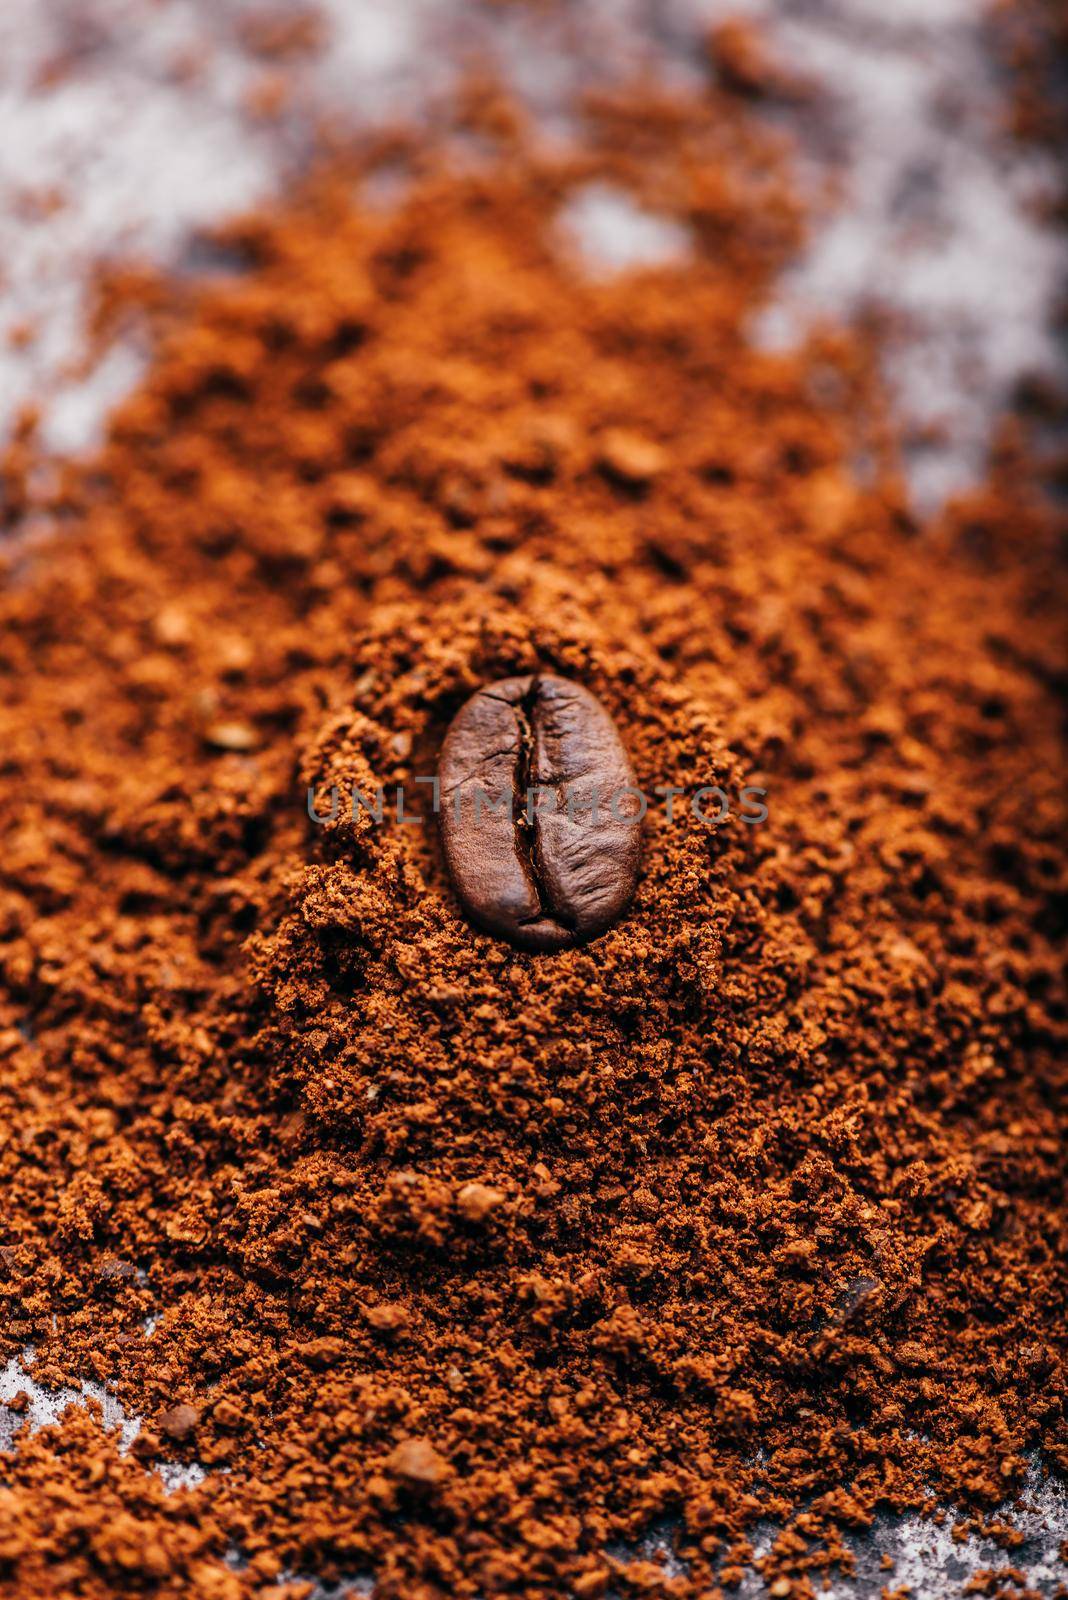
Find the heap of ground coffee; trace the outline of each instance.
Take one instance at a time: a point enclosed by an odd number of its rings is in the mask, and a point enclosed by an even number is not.
[[[722,99],[599,105],[581,159],[529,154],[497,107],[457,172],[424,160],[395,210],[364,202],[346,171],[228,238],[242,272],[210,286],[119,284],[109,309],[158,319],[159,352],[95,460],[42,481],[28,431],[5,463],[8,554],[0,636],[0,1119],[2,1356],[33,1348],[38,1383],[100,1381],[145,1422],[130,1454],[85,1411],[18,1441],[0,1468],[0,1594],[273,1596],[372,1571],[381,1597],[712,1595],[740,1581],[762,1518],[782,1527],[760,1568],[775,1597],[806,1594],[877,1507],[1002,1507],[1036,1470],[1064,1466],[1063,986],[1056,528],[1017,433],[1005,432],[989,483],[922,528],[909,511],[864,345],[830,331],[785,354],[758,349],[749,332],[798,230],[774,150]],[[452,890],[433,825],[351,803],[433,773],[455,713],[484,684],[547,675],[583,685],[615,722],[643,792],[679,791],[645,818],[641,872],[631,907],[586,947],[531,954],[472,926]],[[600,282],[582,276],[554,222],[573,186],[596,177],[686,221],[693,260]],[[629,1560],[627,1543],[666,1517],[681,1566]],[[155,1466],[195,1461],[207,1478],[169,1494]],[[703,787],[730,802],[714,826],[682,800]],[[751,826],[736,800],[761,789],[768,816]]]

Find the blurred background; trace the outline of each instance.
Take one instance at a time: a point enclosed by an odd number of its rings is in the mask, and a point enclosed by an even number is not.
[[[473,67],[498,74],[535,117],[544,139],[567,141],[581,92],[653,74],[662,83],[698,91],[711,69],[796,142],[797,183],[812,211],[810,238],[756,336],[787,342],[816,317],[877,319],[887,332],[886,367],[906,435],[908,471],[918,510],[928,510],[981,473],[995,416],[1064,380],[1056,325],[1064,282],[1063,191],[1054,85],[1059,6],[984,5],[970,0],[664,0],[196,0],[7,0],[0,24],[0,436],[28,401],[43,407],[45,443],[64,453],[91,445],[112,402],[134,382],[145,353],[122,339],[85,369],[86,285],[98,261],[139,261],[195,269],[194,235],[274,193],[310,160],[321,140],[388,123],[429,121]],[[584,246],[602,270],[669,254],[686,240],[609,194],[593,193],[571,218]]]

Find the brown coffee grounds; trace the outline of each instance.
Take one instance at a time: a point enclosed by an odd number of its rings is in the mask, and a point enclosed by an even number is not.
[[[1011,1506],[1029,1467],[1064,1468],[1063,987],[1057,520],[1035,486],[1022,438],[1007,429],[988,483],[924,528],[910,515],[864,346],[833,330],[786,354],[758,350],[749,331],[799,228],[775,152],[718,91],[698,107],[646,98],[593,107],[587,153],[567,162],[530,152],[497,107],[460,166],[419,159],[398,210],[363,203],[348,171],[231,234],[247,271],[200,289],[127,281],[111,313],[151,305],[162,343],[96,460],[46,480],[27,432],[7,461],[9,541],[2,635],[0,1276],[4,1359],[32,1345],[38,1384],[101,1382],[145,1422],[130,1454],[90,1411],[18,1439],[0,1470],[0,1595],[302,1596],[322,1580],[374,1573],[378,1597],[716,1595],[740,1581],[762,1518],[783,1527],[760,1568],[772,1596],[809,1595],[877,1510],[958,1506],[1012,1548]],[[767,822],[709,827],[653,808],[633,907],[588,949],[529,956],[468,926],[447,883],[434,828],[348,815],[350,795],[432,773],[451,716],[480,683],[540,670],[584,683],[616,720],[642,786],[766,788]],[[554,229],[560,201],[591,176],[619,183],[693,228],[692,262],[604,281],[586,279]],[[683,1568],[628,1559],[627,1544],[666,1517]],[[200,1462],[204,1483],[168,1494],[154,1464]]]

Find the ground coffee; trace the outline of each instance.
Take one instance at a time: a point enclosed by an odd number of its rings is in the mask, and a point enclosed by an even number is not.
[[[865,345],[830,329],[789,352],[761,349],[750,332],[800,226],[776,147],[723,92],[595,103],[580,157],[530,149],[509,106],[476,95],[453,166],[398,141],[297,199],[232,231],[215,255],[241,271],[210,285],[115,281],[100,318],[153,321],[156,359],[93,462],[50,474],[33,453],[32,416],[4,463],[7,583],[0,605],[0,1124],[2,1353],[47,1385],[95,1378],[145,1421],[129,1455],[84,1411],[18,1441],[0,1486],[0,1594],[305,1596],[311,1581],[373,1571],[384,1599],[715,1594],[740,1582],[760,1527],[777,1529],[759,1568],[777,1600],[850,1563],[846,1537],[879,1509],[956,1505],[1012,1547],[1011,1504],[1029,1472],[1064,1469],[1062,642],[1056,517],[1042,497],[1019,424],[1005,426],[987,483],[921,528],[910,511]],[[769,814],[760,826],[649,813],[633,907],[593,944],[544,957],[471,929],[447,880],[434,827],[378,821],[351,799],[432,771],[451,720],[480,685],[545,673],[585,686],[616,723],[642,789],[761,786]],[[580,273],[555,222],[562,202],[591,178],[674,215],[694,236],[693,261],[603,282]],[[630,1559],[633,1539],[665,1517],[683,1569]],[[155,1467],[196,1463],[206,1481],[169,1495]]]

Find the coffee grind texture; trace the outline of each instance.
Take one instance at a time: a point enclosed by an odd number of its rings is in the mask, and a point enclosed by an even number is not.
[[[455,168],[399,141],[368,156],[368,199],[348,168],[231,231],[218,250],[241,270],[205,284],[113,278],[101,324],[146,317],[158,342],[150,370],[92,461],[51,473],[35,457],[32,415],[4,461],[5,580],[0,631],[0,1176],[0,1351],[47,1387],[95,1379],[144,1421],[128,1454],[91,1405],[16,1441],[0,1462],[0,1596],[301,1597],[322,1581],[374,1573],[379,1599],[728,1594],[743,1577],[763,1518],[778,1529],[759,1571],[775,1597],[815,1593],[877,1509],[924,1509],[1014,1544],[1011,1504],[1028,1474],[1064,1471],[1063,908],[1058,530],[1018,423],[1005,424],[986,483],[922,526],[910,510],[867,346],[832,329],[785,353],[760,348],[750,331],[802,226],[776,146],[723,91],[689,103],[650,96],[593,103],[581,156],[540,153],[494,95],[472,99],[468,133],[482,155]],[[530,954],[470,924],[448,878],[433,821],[380,823],[350,800],[433,772],[455,713],[483,685],[546,674],[583,686],[615,722],[642,789],[763,786],[770,815],[760,827],[650,811],[634,902],[586,947]],[[607,279],[585,275],[555,220],[566,197],[591,179],[620,185],[692,230],[693,260]],[[627,1549],[657,1524],[677,1545],[670,1570]],[[392,210],[375,200],[377,175],[406,169],[412,187]],[[204,1482],[169,1492],[157,1467],[196,1463]],[[1004,1575],[984,1592],[1036,1593]]]

